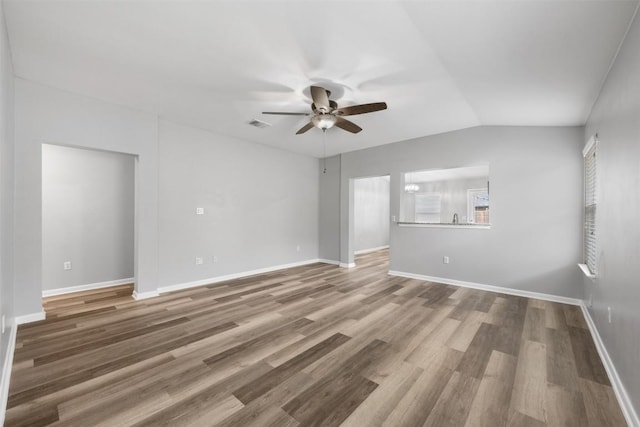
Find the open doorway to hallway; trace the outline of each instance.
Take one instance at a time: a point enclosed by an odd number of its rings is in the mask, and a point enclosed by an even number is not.
[[[363,259],[360,255],[384,250],[388,261],[390,218],[390,175],[360,178],[354,180],[354,223],[354,234],[353,247],[356,264]]]

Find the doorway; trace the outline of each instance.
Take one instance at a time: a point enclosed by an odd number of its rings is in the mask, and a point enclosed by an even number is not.
[[[43,297],[71,292],[134,283],[135,234],[135,155],[48,144],[42,144],[42,285]]]
[[[379,251],[385,251],[389,248],[390,230],[390,175],[379,176],[354,179],[353,188],[353,255],[357,256]]]

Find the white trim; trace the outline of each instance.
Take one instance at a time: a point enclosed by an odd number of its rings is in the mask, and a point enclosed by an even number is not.
[[[139,293],[135,289],[132,294],[133,299],[138,300],[142,300],[159,296],[159,294],[158,290]]]
[[[322,262],[332,263],[334,262],[317,259],[312,259],[303,261],[280,265],[258,269],[237,273],[194,281],[190,282],[182,283],[160,287],[157,289],[158,293],[164,293],[201,286],[208,285],[219,282],[242,278],[254,275],[266,273],[290,268]]]
[[[318,259],[318,262],[328,264],[335,265],[339,265],[340,263],[339,261],[326,259]]]
[[[15,321],[16,325],[18,325],[30,323],[46,319],[46,315],[44,311],[40,311],[40,312],[33,313],[25,315],[15,317]]]
[[[583,273],[587,278],[594,279],[596,278],[596,275],[591,272],[586,264],[580,263],[579,262],[578,266]]]
[[[354,268],[356,266],[355,262],[348,263],[344,263],[340,262],[339,265],[339,267],[344,268]]]
[[[382,246],[354,251],[354,255],[360,255],[369,253],[374,252],[385,249],[389,249],[389,245],[384,245]]]
[[[503,287],[451,279],[423,275],[390,270],[387,274],[394,276],[404,277],[439,283],[494,292],[530,298],[579,306],[582,304],[582,300],[578,299],[548,294]]]
[[[618,374],[614,364],[609,355],[588,309],[583,300],[580,305],[587,324],[590,331],[597,350],[607,373],[613,389],[626,421],[629,426],[640,426],[640,419],[634,408],[632,401],[625,388]]]
[[[10,330],[10,334],[2,371],[2,376],[0,380],[0,425],[4,425],[4,421],[5,417],[8,398],[10,381],[14,355],[17,332],[17,326],[14,322]]]
[[[46,297],[65,294],[83,291],[98,289],[134,283],[134,278],[125,278],[116,280],[108,281],[76,286],[46,290],[42,290],[42,296]]]

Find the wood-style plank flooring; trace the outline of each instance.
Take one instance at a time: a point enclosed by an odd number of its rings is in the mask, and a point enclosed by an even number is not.
[[[349,426],[622,426],[626,424],[579,308],[572,306],[409,279],[389,276],[386,250],[358,257],[355,270],[323,264],[315,264],[161,295],[152,299],[134,302],[130,285],[45,299],[47,320],[19,327],[5,425],[128,426],[250,426],[344,425]]]

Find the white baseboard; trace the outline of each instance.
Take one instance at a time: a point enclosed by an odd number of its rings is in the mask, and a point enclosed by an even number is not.
[[[385,249],[389,249],[389,245],[386,245],[382,246],[354,251],[354,255],[360,255],[369,253],[374,252]]]
[[[315,259],[308,260],[292,263],[257,269],[243,272],[220,276],[189,282],[165,286],[158,288],[158,293],[164,293],[212,284],[215,283],[230,280],[242,278],[254,275],[267,273],[284,269],[296,267],[321,262],[326,262],[323,260]]]
[[[134,278],[125,278],[116,280],[101,282],[89,284],[76,286],[62,288],[47,290],[43,290],[42,293],[43,297],[46,297],[71,293],[104,288],[134,283]]]
[[[8,400],[9,388],[15,348],[17,331],[17,326],[14,322],[10,329],[9,341],[6,352],[0,382],[0,425],[4,425],[5,414]]]
[[[515,289],[490,285],[444,278],[389,270],[389,275],[409,278],[458,286],[511,295],[537,299],[566,304],[580,306],[582,301],[578,299],[548,294]]]
[[[132,294],[132,297],[136,300],[142,300],[159,296],[159,294],[158,290],[153,291],[141,292],[137,292],[135,289]]]
[[[614,364],[609,355],[588,309],[583,300],[580,305],[596,347],[607,373],[613,389],[621,408],[626,421],[629,426],[640,426],[640,419],[634,408],[632,401],[625,388],[618,374]]]
[[[43,309],[42,311],[25,315],[15,317],[15,324],[18,325],[30,323],[46,319],[46,315]]]
[[[328,264],[335,265],[339,265],[340,263],[339,261],[326,259],[318,259],[318,262]]]
[[[339,265],[339,267],[344,268],[352,268],[356,267],[356,264],[354,262],[350,263],[344,263],[340,262]]]

